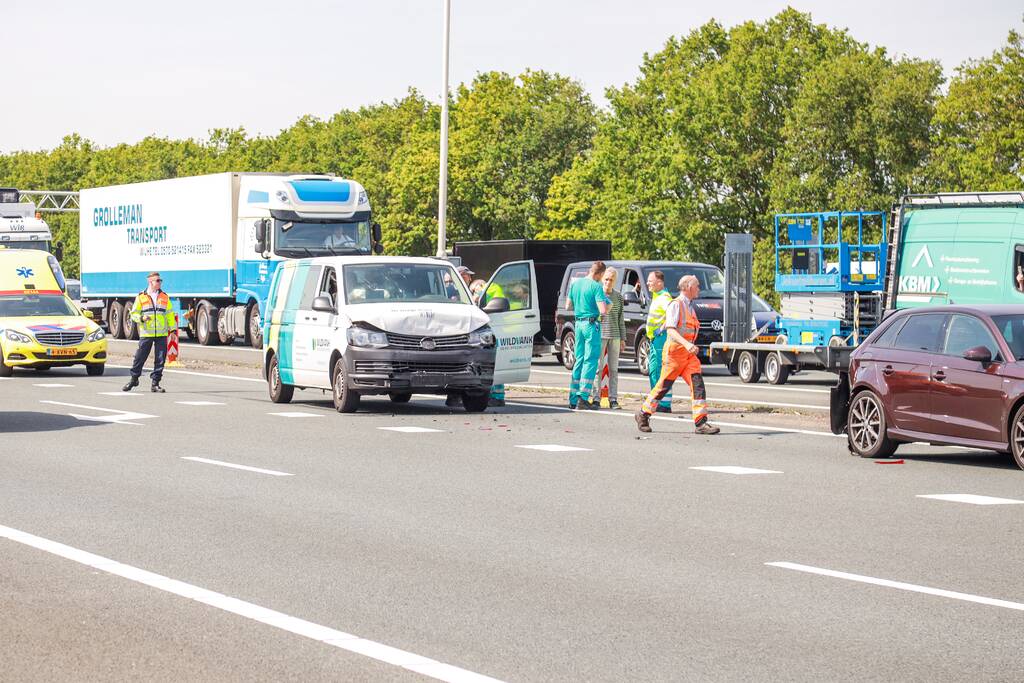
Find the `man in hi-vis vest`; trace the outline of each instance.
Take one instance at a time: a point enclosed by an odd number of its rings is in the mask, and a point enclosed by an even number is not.
[[[130,312],[131,319],[138,327],[140,337],[132,368],[130,381],[123,388],[124,392],[138,386],[143,367],[150,354],[151,348],[154,352],[154,366],[151,375],[151,392],[164,393],[164,389],[160,385],[167,352],[167,336],[176,328],[176,319],[169,297],[162,289],[162,280],[159,273],[153,272],[148,277],[148,286],[146,290],[139,293]]]
[[[708,422],[705,387],[702,375],[702,369],[698,356],[699,350],[695,343],[699,329],[699,322],[693,307],[693,301],[700,295],[699,280],[693,275],[685,275],[679,280],[680,295],[668,305],[663,326],[667,335],[661,372],[658,382],[643,402],[641,410],[636,413],[636,421],[640,432],[651,432],[650,417],[655,411],[659,402],[670,391],[676,379],[680,377],[690,386],[692,412],[696,434],[709,435],[718,434],[720,430]]]

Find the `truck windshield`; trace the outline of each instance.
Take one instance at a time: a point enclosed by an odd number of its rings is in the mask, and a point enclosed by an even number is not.
[[[0,241],[0,245],[1,245],[10,249],[27,249],[43,251],[49,251],[49,243],[45,241],[30,241],[26,240],[16,241],[5,241]]]
[[[349,222],[307,222],[275,219],[275,248],[277,255],[294,258],[316,256],[347,254],[369,254],[371,250],[369,221]]]
[[[63,295],[51,294],[53,295],[8,295],[0,296],[0,317],[61,316],[80,315]]]
[[[445,264],[406,264],[379,263],[343,266],[343,275],[346,300],[348,304],[374,303],[383,302],[395,303],[422,302],[470,304],[470,298],[463,283],[452,267]]]
[[[693,275],[698,278],[700,290],[700,298],[722,298],[724,291],[724,276],[719,269],[712,267],[666,265],[661,267],[646,269],[645,277],[653,270],[660,270],[664,273],[666,289],[674,295],[678,293],[678,282],[685,275]]]

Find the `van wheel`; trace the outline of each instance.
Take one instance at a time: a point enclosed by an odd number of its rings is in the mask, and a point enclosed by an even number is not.
[[[785,384],[788,379],[790,372],[790,366],[783,364],[779,353],[771,353],[765,358],[764,365],[764,372],[765,378],[770,384],[777,385]]]
[[[761,371],[756,355],[750,351],[742,351],[737,360],[737,369],[740,380],[744,383],[756,383],[760,377]]]
[[[261,349],[263,344],[262,329],[262,323],[257,304],[252,304],[249,309],[247,316],[247,332],[246,341],[252,348]]]
[[[473,394],[467,392],[463,394],[462,400],[464,409],[468,413],[480,413],[485,411],[489,403],[489,393]]]
[[[117,301],[110,301],[106,316],[107,325],[109,333],[116,339],[124,339],[123,321],[124,310],[122,304]]]
[[[637,344],[636,349],[636,359],[639,370],[644,375],[650,375],[650,363],[651,341],[644,335]]]
[[[217,310],[207,302],[202,302],[199,306],[196,316],[196,337],[198,342],[204,346],[218,345],[220,339],[216,329],[217,321]]]
[[[575,339],[574,332],[570,330],[563,333],[561,345],[562,349],[561,360],[563,367],[571,371],[575,362]]]
[[[139,326],[132,321],[130,313],[131,305],[126,302],[123,305],[123,338],[130,340],[139,340]]]
[[[1011,453],[1018,467],[1024,470],[1024,404],[1015,412],[1010,432],[1010,439]]]
[[[88,376],[103,376],[105,369],[105,363],[90,363],[86,365],[86,371]]]
[[[348,387],[345,369],[344,359],[339,357],[335,363],[332,383],[334,404],[337,411],[343,413],[351,413],[357,410],[360,400],[360,395]]]
[[[13,374],[13,368],[5,363],[2,347],[0,347],[0,377],[11,377]]]
[[[294,387],[283,383],[280,374],[278,358],[275,354],[271,359],[268,371],[268,386],[270,399],[274,403],[289,403],[292,399],[294,392]]]
[[[865,458],[888,458],[894,453],[898,444],[888,438],[885,417],[881,402],[875,394],[869,390],[865,390],[855,396],[849,407],[847,431],[850,448],[855,454]]]
[[[400,393],[392,392],[388,394],[391,402],[398,404],[403,404],[408,403],[411,399],[412,395],[409,393]]]

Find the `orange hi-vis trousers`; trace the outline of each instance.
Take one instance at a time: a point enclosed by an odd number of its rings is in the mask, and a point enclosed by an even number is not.
[[[688,384],[691,390],[692,413],[695,425],[699,426],[708,419],[705,388],[701,372],[702,368],[698,357],[678,346],[671,348],[666,346],[664,353],[661,373],[658,382],[643,402],[642,410],[649,415],[654,413],[659,401],[670,392],[676,379],[680,377]]]

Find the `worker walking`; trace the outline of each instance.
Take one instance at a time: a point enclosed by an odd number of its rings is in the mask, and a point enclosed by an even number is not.
[[[698,279],[693,275],[686,275],[679,281],[680,295],[672,301],[666,310],[663,328],[667,334],[661,373],[656,385],[644,400],[641,410],[636,413],[635,418],[640,432],[651,432],[650,417],[655,411],[657,404],[670,390],[675,380],[680,377],[690,386],[692,411],[696,433],[706,435],[718,434],[720,430],[708,422],[708,413],[701,365],[698,356],[698,348],[695,343],[699,329],[699,322],[692,303],[699,295],[700,289]]]
[[[664,328],[666,309],[673,300],[671,295],[665,288],[664,273],[658,269],[650,272],[647,278],[647,286],[652,298],[648,311],[646,326],[646,334],[649,341],[648,370],[650,389],[654,389],[661,374],[663,353],[667,337]],[[663,396],[656,407],[657,412],[670,413],[672,396],[671,389]]]
[[[569,406],[574,409],[589,410],[599,410],[599,401],[592,401],[591,397],[598,368],[601,350],[601,316],[607,313],[611,302],[605,294],[600,281],[606,269],[606,265],[601,261],[594,261],[587,276],[577,280],[570,285],[566,304],[566,308],[574,312],[575,322],[575,357],[569,391]]]
[[[151,375],[151,392],[164,394],[165,390],[160,386],[167,352],[167,335],[176,328],[176,317],[168,295],[162,289],[162,279],[159,273],[153,272],[148,277],[148,288],[137,295],[130,313],[131,320],[138,326],[140,339],[131,371],[131,378],[122,390],[127,392],[138,386],[143,367],[152,349],[154,358],[153,369]]]

